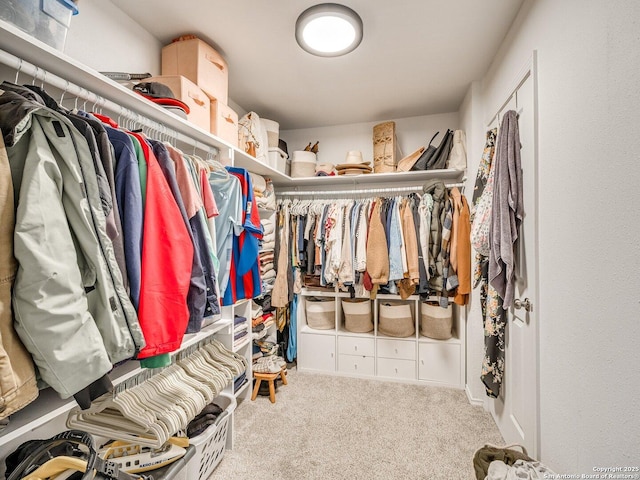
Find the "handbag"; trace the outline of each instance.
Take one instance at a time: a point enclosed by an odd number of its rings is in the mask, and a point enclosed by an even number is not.
[[[421,171],[426,169],[428,162],[435,152],[436,151],[436,147],[432,145],[433,140],[436,138],[439,133],[439,131],[434,134],[427,147],[421,155],[414,164],[410,170],[413,171]]]
[[[426,168],[427,170],[444,169],[450,154],[453,142],[453,131],[448,129],[443,139],[431,158],[428,160]]]
[[[503,462],[507,465],[513,465],[517,460],[534,461],[528,455],[527,450],[522,445],[511,445],[503,447],[499,447],[487,444],[475,452],[473,459],[473,466],[477,480],[483,480],[486,478],[490,464],[495,460],[499,460]],[[512,447],[518,447],[522,449],[523,453],[512,449]]]

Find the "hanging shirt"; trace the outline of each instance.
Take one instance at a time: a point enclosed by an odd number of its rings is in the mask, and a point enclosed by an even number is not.
[[[243,213],[242,224],[244,228],[241,234],[233,239],[233,246],[230,281],[224,294],[224,305],[230,305],[241,299],[246,299],[258,296],[262,293],[262,286],[260,276],[258,257],[259,253],[259,241],[262,237],[263,233],[258,209],[254,199],[251,179],[247,170],[234,167],[226,167],[229,172],[239,180],[242,188],[242,195]]]
[[[215,217],[215,229],[217,250],[216,254],[220,264],[218,277],[220,292],[226,292],[229,281],[231,266],[233,239],[234,234],[239,236],[243,230],[242,224],[243,220],[242,193],[240,181],[225,169],[218,169],[209,173],[209,181],[219,212],[219,216]]]

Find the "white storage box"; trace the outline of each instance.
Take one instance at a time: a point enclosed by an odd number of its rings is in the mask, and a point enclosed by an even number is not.
[[[287,161],[287,157],[286,153],[279,148],[269,148],[268,153],[269,162],[269,166],[275,169],[284,174],[286,173]]]
[[[230,417],[234,410],[237,404],[235,397],[222,393],[211,403],[215,403],[223,409],[223,413],[220,414],[215,423],[209,426],[202,434],[190,439],[190,444],[196,447],[196,453],[192,459],[187,463],[187,478],[190,480],[207,480],[220,462],[225,452],[228,429]]]
[[[78,11],[76,4],[70,0],[0,0],[0,18],[14,25],[28,34],[45,43],[59,50],[63,50],[65,45],[66,37],[70,24],[72,15],[76,15]]]
[[[333,298],[315,297],[306,297],[306,316],[307,324],[310,328],[324,330],[333,329],[335,326],[335,302]]]

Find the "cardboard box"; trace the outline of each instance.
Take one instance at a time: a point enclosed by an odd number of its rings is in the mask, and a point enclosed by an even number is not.
[[[198,85],[210,99],[215,99],[225,104],[228,104],[228,70],[227,63],[217,51],[200,39],[195,38],[173,42],[162,49],[162,75],[182,75]]]
[[[189,106],[190,112],[187,116],[189,121],[206,131],[210,131],[210,100],[198,86],[185,77],[176,75],[172,76],[163,76],[147,78],[144,82],[156,82],[161,83],[169,87],[172,91],[176,98],[180,100]]]
[[[220,101],[216,100],[211,100],[210,113],[210,132],[214,135],[236,147],[238,147],[238,114],[227,105]]]

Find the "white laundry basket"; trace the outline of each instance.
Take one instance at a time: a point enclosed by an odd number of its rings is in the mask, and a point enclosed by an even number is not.
[[[223,458],[226,447],[226,443],[230,418],[237,404],[235,397],[226,393],[222,393],[212,401],[222,408],[223,412],[219,415],[214,424],[210,425],[204,432],[196,437],[190,439],[190,444],[196,448],[196,453],[189,461],[186,468],[188,480],[207,480]]]

